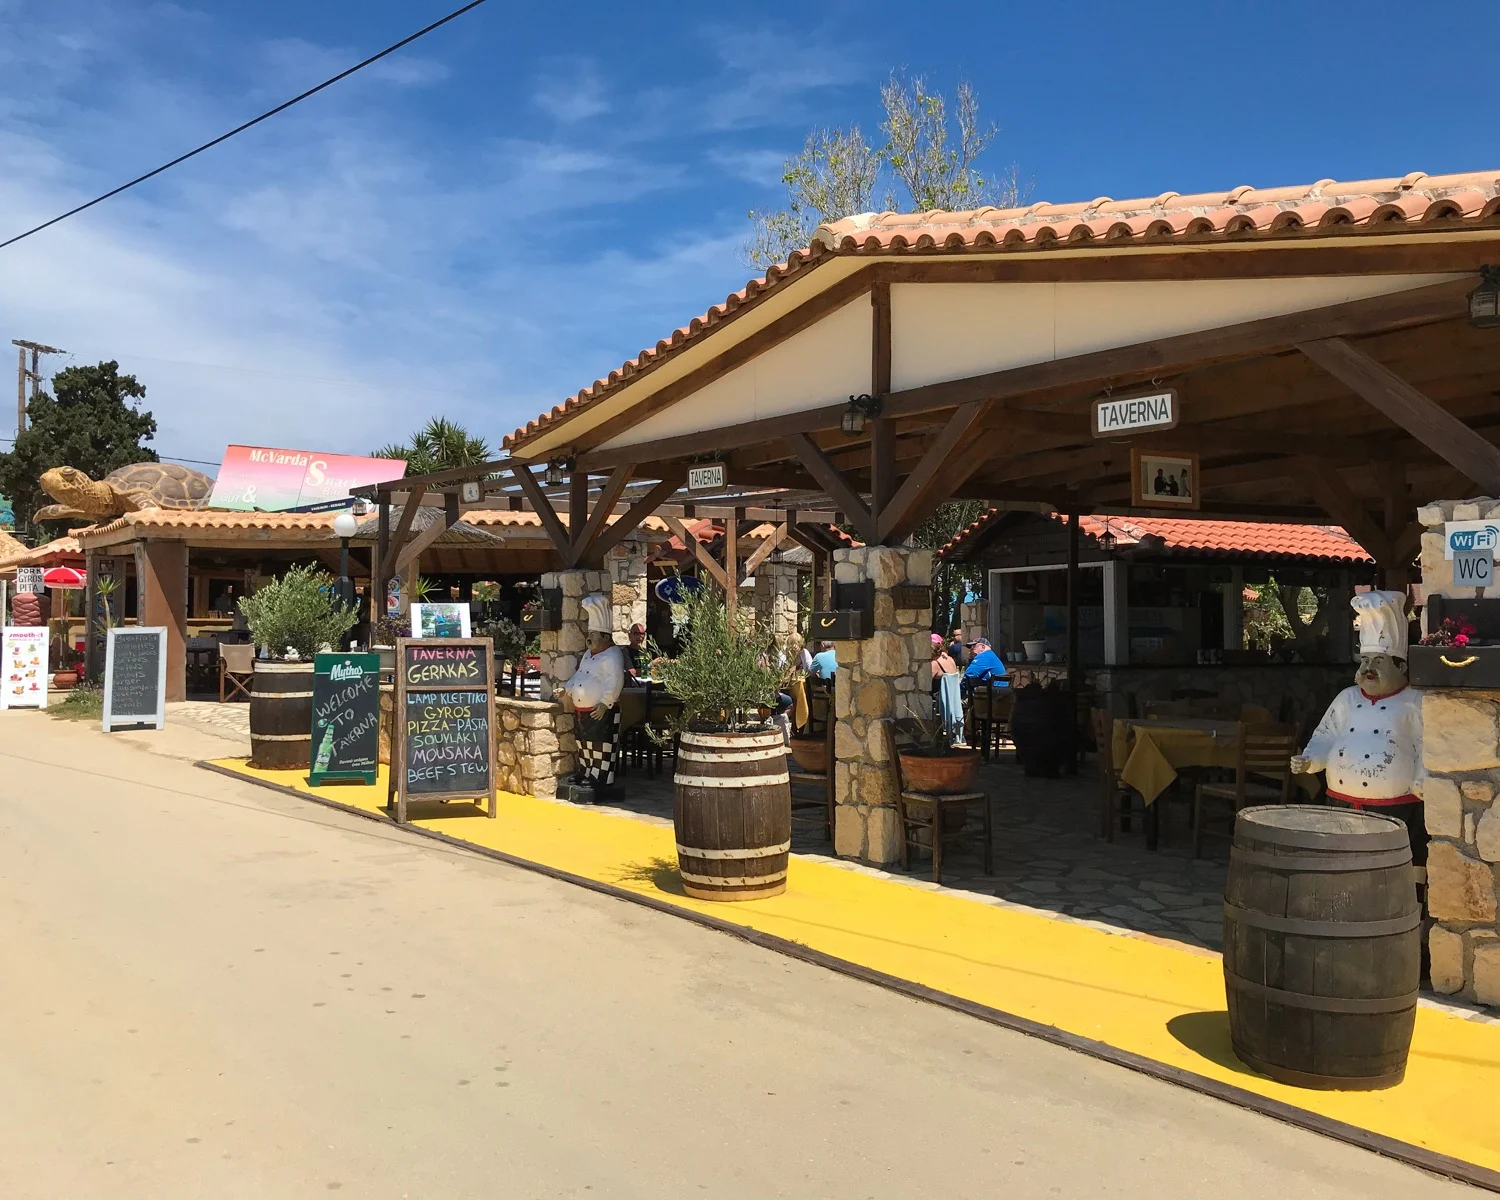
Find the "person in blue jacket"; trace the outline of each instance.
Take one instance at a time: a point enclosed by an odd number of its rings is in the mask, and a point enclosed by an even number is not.
[[[964,671],[964,680],[966,684],[990,682],[997,687],[1008,687],[1008,682],[1003,677],[1008,673],[1005,664],[991,647],[987,638],[979,637],[972,645],[973,654]]]
[[[813,655],[811,674],[820,678],[830,680],[834,677],[837,667],[836,651],[831,643],[825,641],[817,643],[817,653]]]

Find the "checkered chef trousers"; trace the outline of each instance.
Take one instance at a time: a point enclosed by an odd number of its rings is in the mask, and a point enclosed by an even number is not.
[[[621,715],[618,705],[597,720],[585,713],[579,713],[576,724],[579,766],[583,781],[598,786],[609,786],[615,782]]]

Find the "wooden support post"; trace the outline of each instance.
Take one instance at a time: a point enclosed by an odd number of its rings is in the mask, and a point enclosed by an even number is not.
[[[570,545],[578,542],[587,524],[589,477],[588,472],[575,467],[569,477],[569,506],[568,521]]]
[[[390,502],[389,493],[381,493],[378,505],[378,521],[377,540],[372,552],[371,588],[372,592],[371,603],[372,623],[384,616],[387,586],[387,582],[393,573],[389,567],[390,519]]]
[[[139,623],[144,626],[162,626],[166,628],[166,701],[186,700],[186,662],[188,563],[188,548],[185,542],[155,541],[137,544]]]
[[[411,530],[417,512],[420,508],[427,489],[426,485],[417,485],[406,495],[402,508],[402,516],[387,548],[387,554],[399,555]]]
[[[542,491],[529,466],[525,463],[515,462],[511,468],[513,475],[532,504],[544,528],[552,539],[559,555],[563,557],[565,564],[572,540],[567,529],[563,525],[549,499]]]
[[[667,498],[676,491],[679,485],[677,480],[667,480],[659,483],[637,501],[614,523],[605,527],[594,542],[594,552],[601,561],[609,550],[634,532],[647,517]]]
[[[926,516],[922,514],[922,500],[936,490],[946,496],[945,488],[951,488],[950,480],[939,475],[961,451],[982,411],[982,404],[974,402],[959,407],[945,425],[910,475],[889,500],[878,507],[878,529],[882,540],[904,537]]]
[[[1075,699],[1075,706],[1082,679],[1079,658],[1079,626],[1080,578],[1079,562],[1080,552],[1080,523],[1078,511],[1074,509],[1067,513],[1067,605],[1068,613],[1067,656],[1067,672],[1069,688]]]
[[[1390,540],[1361,502],[1349,489],[1335,468],[1315,458],[1304,456],[1298,460],[1302,470],[1302,480],[1318,504],[1376,559],[1377,563],[1383,565],[1390,562],[1392,555]]]
[[[737,541],[738,526],[741,510],[736,509],[729,519],[725,520],[724,545],[724,569],[726,581],[726,611],[729,622],[733,624],[737,616],[739,581],[740,583]]]
[[[1343,338],[1337,337],[1301,343],[1296,348],[1429,449],[1462,472],[1489,495],[1500,495],[1500,449],[1403,379]]]
[[[753,575],[756,570],[788,537],[788,525],[784,522],[774,528],[771,534],[746,558],[742,578],[747,578]]]

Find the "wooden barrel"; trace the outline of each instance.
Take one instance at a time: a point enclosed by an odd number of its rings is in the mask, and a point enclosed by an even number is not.
[[[1421,910],[1416,895],[1407,830],[1401,822],[1374,812],[1294,805],[1247,808],[1238,814],[1225,891],[1223,968],[1233,1049],[1243,1062],[1277,1081],[1312,1088],[1362,1090],[1392,1086],[1403,1079],[1414,1022],[1420,975]]]
[[[753,900],[776,895],[785,891],[791,832],[791,802],[785,743],[779,729],[765,732],[734,734],[685,733],[680,737],[675,778],[674,824],[679,867],[686,894],[699,899],[725,901]]]
[[[311,744],[313,669],[312,663],[279,663],[256,660],[254,668],[250,699],[251,765],[257,768],[280,770],[309,769],[311,762]]]

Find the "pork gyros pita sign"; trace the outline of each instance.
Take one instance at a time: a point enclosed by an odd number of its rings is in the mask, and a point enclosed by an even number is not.
[[[1102,398],[1094,402],[1092,413],[1092,431],[1094,437],[1114,437],[1141,432],[1171,429],[1178,425],[1179,413],[1178,396],[1174,388],[1145,394]]]
[[[283,511],[347,499],[354,487],[400,479],[405,473],[406,463],[398,459],[373,458],[264,447],[233,445],[228,446],[214,483],[209,507],[245,511]]]

